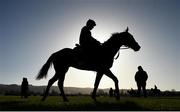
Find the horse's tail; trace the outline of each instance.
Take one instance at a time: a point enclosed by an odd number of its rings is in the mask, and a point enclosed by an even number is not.
[[[49,69],[51,64],[52,64],[54,58],[54,54],[52,54],[47,61],[43,66],[39,72],[37,77],[35,78],[38,80],[42,79],[42,78],[47,76],[47,73]]]

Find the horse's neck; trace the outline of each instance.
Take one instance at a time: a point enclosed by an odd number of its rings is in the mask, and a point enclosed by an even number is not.
[[[117,47],[112,48],[112,52],[111,50],[112,54],[112,57],[114,57],[117,53],[122,45],[120,45]]]
[[[111,42],[104,44],[104,46],[105,49],[104,50],[106,51],[108,56],[111,58],[113,58],[117,53],[122,45],[121,42],[116,42],[116,44],[113,44],[113,42]],[[118,44],[117,45],[117,43],[118,43]]]

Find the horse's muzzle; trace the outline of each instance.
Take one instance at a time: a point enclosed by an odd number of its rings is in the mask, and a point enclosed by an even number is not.
[[[135,51],[139,51],[141,47],[139,45],[136,47],[137,48],[133,50]]]

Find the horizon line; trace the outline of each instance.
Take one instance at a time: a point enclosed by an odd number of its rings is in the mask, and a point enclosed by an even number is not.
[[[89,88],[89,89],[93,89],[93,87],[74,87],[74,86],[64,86],[65,88],[68,88],[69,87],[69,88],[82,88],[82,89]],[[21,86],[21,84],[0,84],[0,85],[17,85],[17,86]],[[29,84],[29,86],[47,86],[47,85],[33,85],[33,84]],[[129,89],[128,88],[123,88],[118,90],[131,90],[131,88]],[[170,90],[162,90],[160,89],[161,91],[172,91],[173,89],[170,89]],[[176,89],[174,89],[175,90],[175,92],[180,92],[180,90],[176,90]],[[109,88],[98,88],[98,89],[109,89]],[[146,90],[151,90],[151,88],[148,88]],[[133,90],[137,90],[137,88],[134,89],[133,87]],[[54,85],[52,87],[54,86],[54,87],[58,87],[58,86],[55,86]],[[112,87],[114,89],[114,88]],[[159,88],[158,88],[159,89]]]

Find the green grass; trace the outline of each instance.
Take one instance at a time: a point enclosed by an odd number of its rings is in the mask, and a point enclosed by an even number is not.
[[[68,96],[69,102],[63,102],[61,97],[57,96],[49,96],[46,101],[42,102],[41,101],[42,97],[38,96],[31,96],[27,99],[22,99],[18,96],[0,96],[0,110],[17,110],[15,111],[22,110],[42,110],[40,111],[47,110],[180,110],[180,97],[150,97],[146,98],[128,97],[121,97],[119,101],[116,101],[115,98],[111,98],[107,96],[103,97],[97,97],[97,102],[93,101],[90,96]]]

